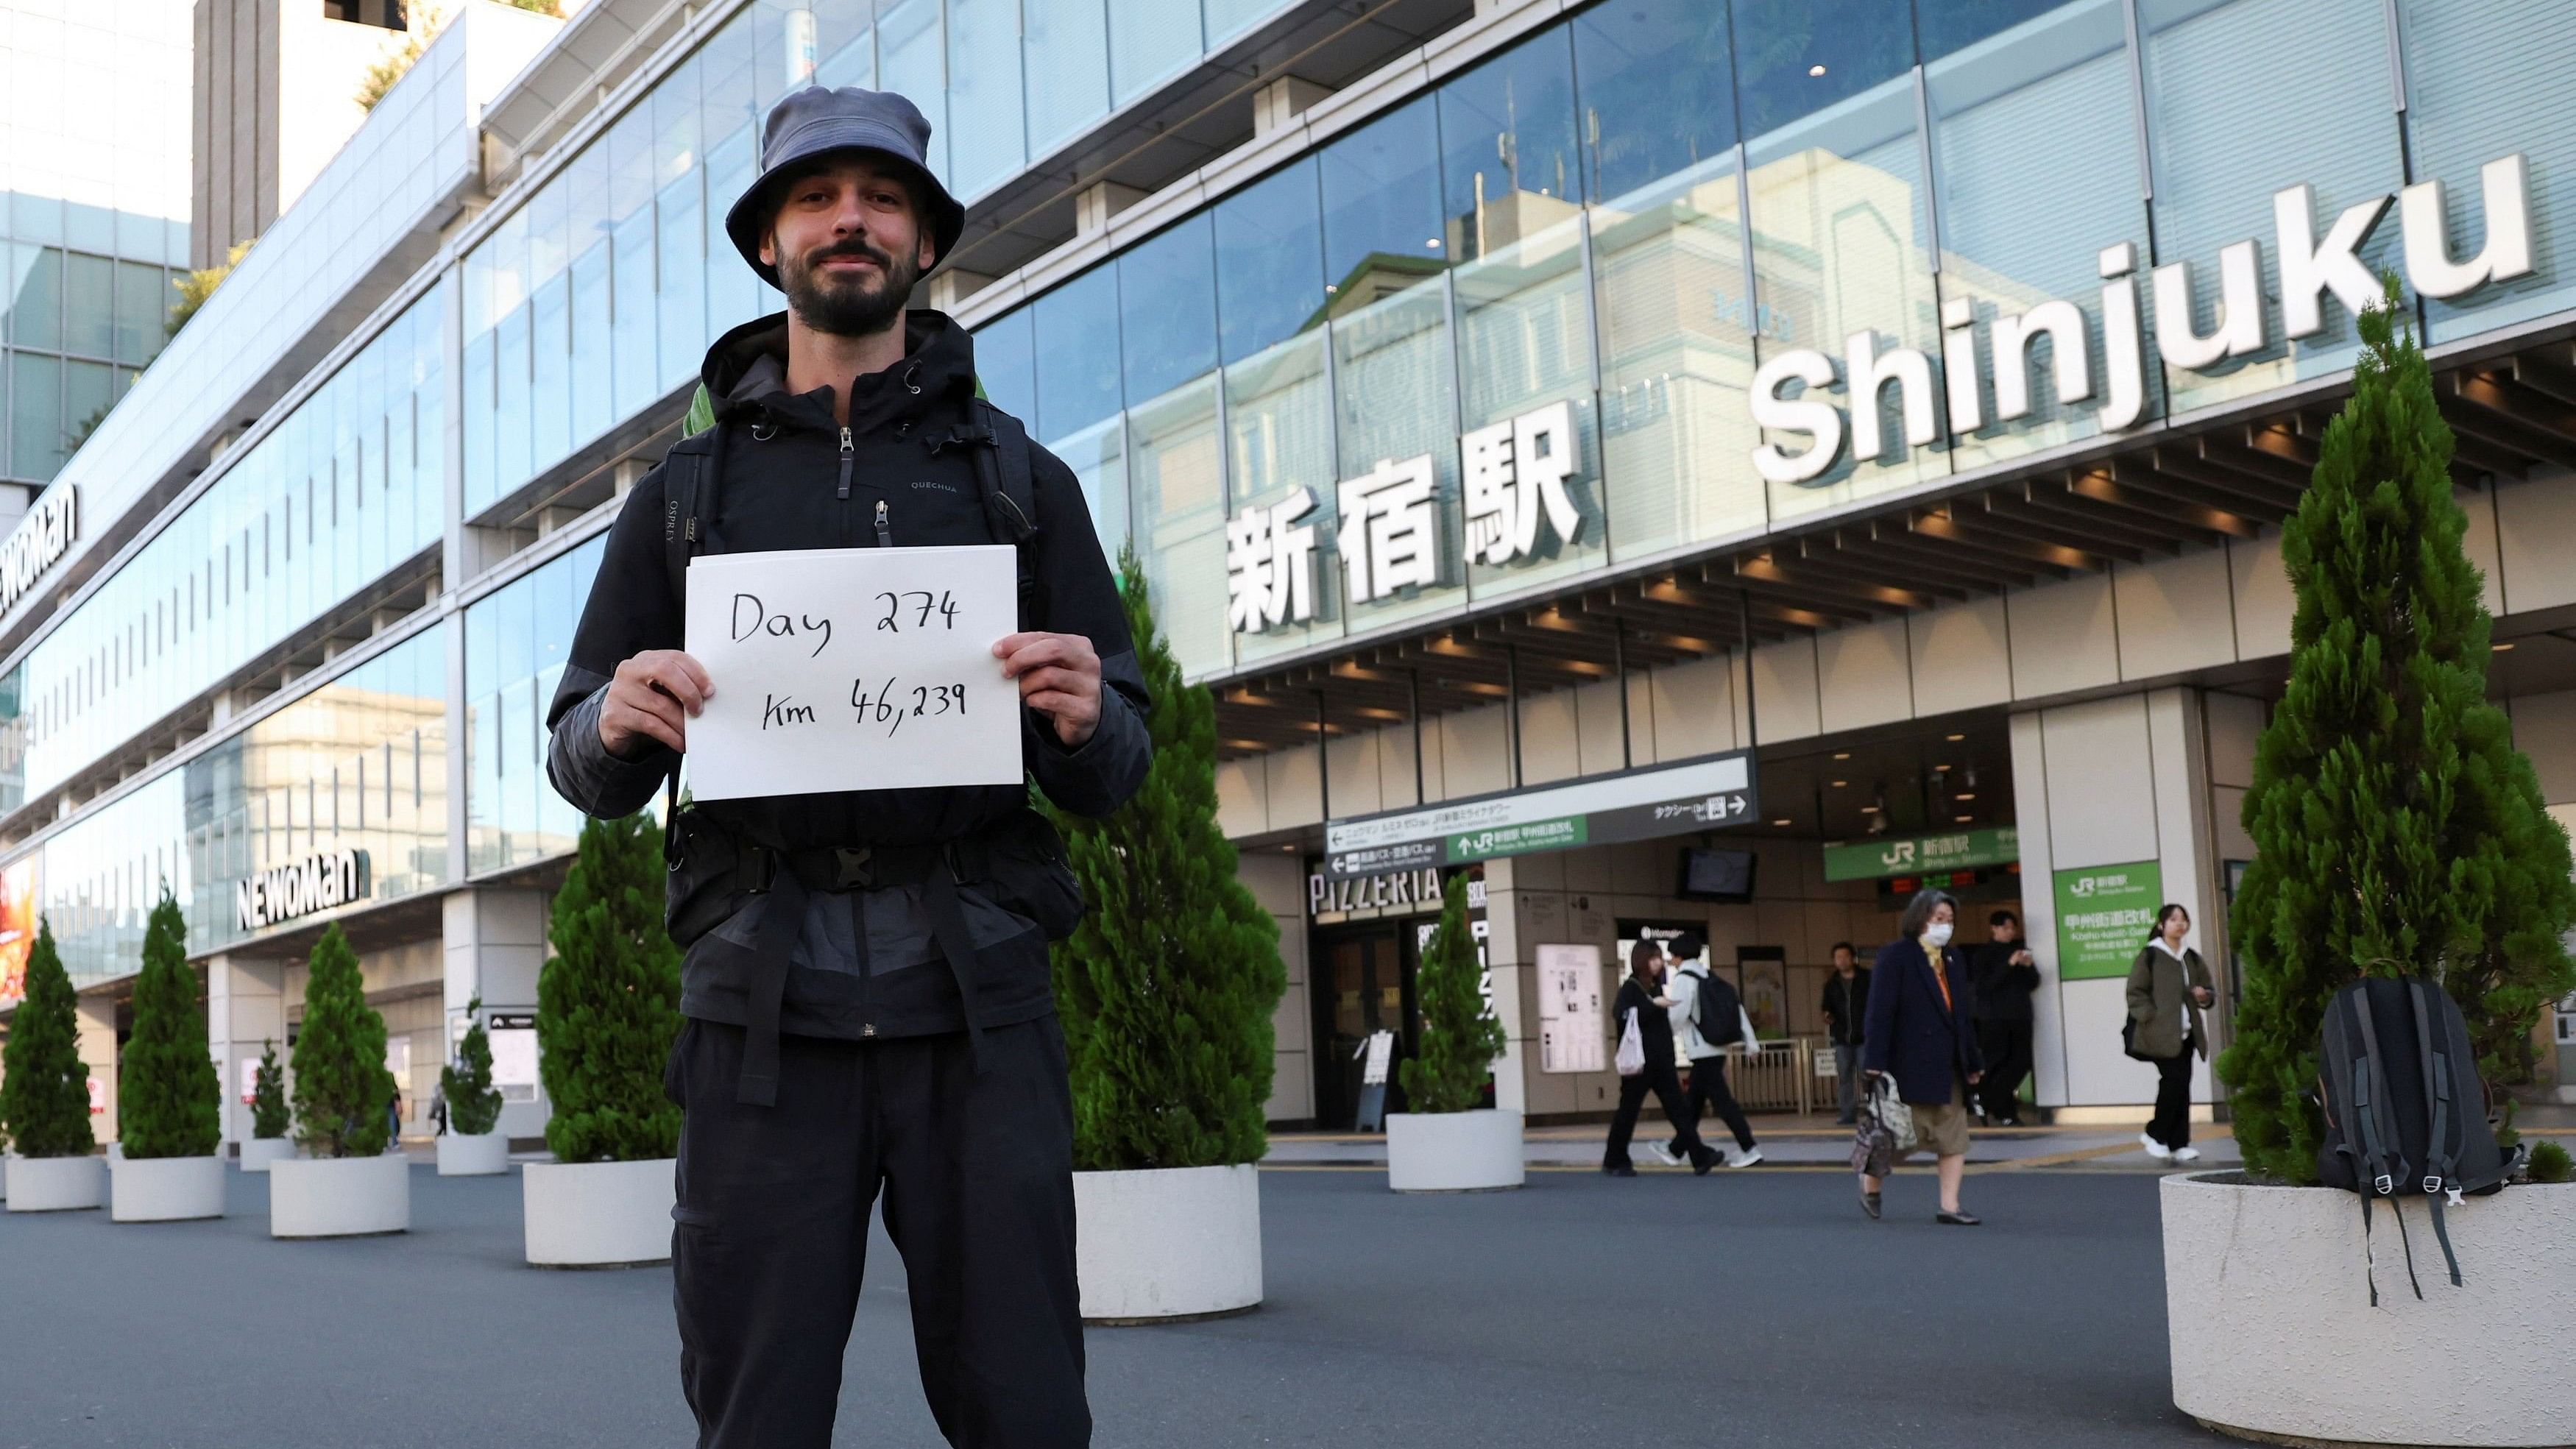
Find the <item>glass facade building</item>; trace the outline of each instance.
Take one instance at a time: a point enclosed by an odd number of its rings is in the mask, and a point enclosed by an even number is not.
[[[167,309],[177,298],[170,284],[187,260],[189,9],[181,0],[135,0],[108,6],[0,5],[0,233],[0,469],[0,482],[45,485],[163,347]],[[92,115],[114,116],[113,126],[94,124]]]
[[[2481,168],[2524,158],[2531,265],[2475,291],[2409,298],[2436,350],[2576,326],[2576,0],[2553,27],[2502,4],[2325,0],[1640,0],[1454,7],[1421,36],[1384,27],[1344,88],[1254,135],[1246,43],[1328,8],[1275,0],[715,0],[623,78],[553,77],[549,93],[588,97],[464,220],[439,187],[480,185],[469,25],[441,40],[350,143],[366,174],[329,176],[260,243],[271,256],[208,321],[272,359],[324,326],[297,379],[179,486],[152,493],[142,436],[110,436],[69,465],[98,529],[132,524],[97,568],[41,581],[0,666],[0,894],[41,908],[84,987],[132,972],[144,914],[164,882],[187,904],[195,953],[288,952],[312,920],[245,928],[233,906],[243,879],[334,851],[367,852],[366,909],[416,935],[466,929],[423,906],[488,886],[545,890],[581,823],[545,783],[543,720],[624,483],[670,435],[711,338],[782,303],[734,255],[721,219],[755,174],[759,118],[794,83],[902,89],[937,128],[932,163],[983,234],[1068,224],[1035,259],[951,283],[986,392],[1074,469],[1105,544],[1134,548],[1185,673],[1222,688],[1289,666],[1358,667],[1364,651],[1634,580],[2106,448],[2103,361],[2084,394],[2060,400],[2071,354],[2109,358],[2105,257],[2127,249],[2143,324],[2141,429],[2332,386],[2354,358],[2354,327],[2329,293],[2321,327],[2294,338],[2280,325],[2210,366],[2167,365],[2156,295],[2177,277],[2194,335],[2221,327],[2222,252],[2258,238],[2253,286],[2275,308],[2287,291],[2275,198],[2303,186],[2318,235],[2351,207],[2438,178],[2449,260],[2490,245]],[[7,480],[52,478],[77,409],[153,359],[179,236],[66,202],[28,207],[21,161],[0,156]],[[1223,70],[1241,133],[1125,208],[1059,194],[1107,175],[1097,138],[1191,119],[1154,110]],[[1809,351],[1832,363],[1810,390],[1880,441],[1795,480],[1764,477],[1755,451],[1806,439],[1756,420],[1765,368]],[[1383,769],[1388,805],[1520,785],[1521,698],[1510,725],[1464,725]],[[1242,767],[1314,813],[1242,835],[1277,844],[1346,787],[1303,745]],[[1291,530],[1311,530],[1312,589],[1247,615],[1241,577]],[[1613,715],[1552,777],[1603,775],[1628,764],[1628,698],[1532,707]],[[1995,329],[2064,301],[2066,327],[2032,344],[2027,406],[2007,405]],[[181,342],[141,388],[178,381],[219,422],[224,357]],[[1903,350],[1969,368],[1855,390],[1849,359]],[[2392,203],[2355,261],[2409,276],[2411,242]],[[439,185],[383,200],[395,156],[434,155]],[[1908,443],[1913,402],[1980,420]],[[1756,713],[1729,674],[1709,717]]]

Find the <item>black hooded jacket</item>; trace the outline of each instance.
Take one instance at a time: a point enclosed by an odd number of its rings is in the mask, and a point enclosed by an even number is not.
[[[794,396],[785,390],[786,314],[738,326],[711,347],[701,373],[721,429],[720,496],[702,500],[706,553],[992,543],[969,447],[947,439],[968,418],[975,391],[971,337],[941,313],[907,313],[905,360],[852,383],[847,434],[835,423],[830,389]],[[1023,754],[1029,772],[1054,804],[1081,815],[1106,815],[1135,792],[1150,762],[1146,693],[1119,599],[1077,480],[1060,459],[1030,446],[1037,521],[1021,627],[1088,636],[1103,664],[1099,728],[1080,748],[1066,748],[1044,717],[1023,710]],[[550,712],[549,774],[559,793],[590,815],[615,818],[644,807],[680,760],[659,745],[629,760],[609,754],[597,732],[601,695],[619,663],[642,651],[683,647],[685,608],[668,583],[665,465],[636,483],[613,525]],[[854,1038],[954,1030],[965,1024],[957,993],[923,917],[917,886],[813,895],[792,958],[782,1022],[789,1033]],[[1025,809],[1026,792],[1016,785],[875,790],[709,802],[692,807],[757,841],[784,849],[949,843],[975,835]],[[1029,919],[970,886],[959,892],[984,970],[976,988],[985,1026],[1035,1018],[1050,1009],[1043,937]],[[682,1011],[704,1019],[743,1022],[741,970],[760,912],[748,906],[687,949]]]

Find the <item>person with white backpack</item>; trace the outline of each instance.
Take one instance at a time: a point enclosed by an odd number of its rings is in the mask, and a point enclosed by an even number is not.
[[[1745,1115],[1727,1085],[1725,1074],[1727,1048],[1739,1044],[1756,1051],[1756,1033],[1741,998],[1729,983],[1712,975],[1703,959],[1706,944],[1696,933],[1687,933],[1673,941],[1672,952],[1677,964],[1669,980],[1670,1020],[1679,1054],[1690,1063],[1686,1108],[1695,1129],[1704,1107],[1711,1107],[1733,1134],[1736,1147],[1725,1158],[1730,1169],[1747,1167],[1764,1160]],[[1681,1142],[1677,1138],[1665,1155],[1677,1164]]]
[[[1628,1148],[1647,1092],[1652,1089],[1675,1131],[1674,1140],[1699,1174],[1705,1175],[1720,1158],[1700,1141],[1692,1118],[1688,1116],[1676,1071],[1674,1034],[1669,1012],[1674,1000],[1663,993],[1663,952],[1655,941],[1640,939],[1630,951],[1631,972],[1614,1000],[1614,1019],[1623,1024],[1616,1065],[1621,1077],[1620,1099],[1605,1149],[1603,1172],[1616,1178],[1636,1175]]]

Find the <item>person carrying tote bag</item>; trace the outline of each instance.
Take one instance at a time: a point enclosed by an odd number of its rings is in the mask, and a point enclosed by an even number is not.
[[[2123,1041],[2129,1056],[2154,1063],[2160,1076],[2154,1114],[2139,1140],[2146,1153],[2160,1160],[2191,1162],[2201,1155],[2189,1145],[2192,1064],[2195,1057],[2208,1058],[2210,1047],[2203,1011],[2215,1002],[2210,973],[2196,950],[2182,945],[2192,925],[2186,908],[2170,902],[2160,908],[2154,933],[2133,962],[2126,989],[2128,1012]]]
[[[1652,940],[1639,940],[1631,951],[1631,972],[1614,1001],[1614,1015],[1626,1022],[1618,1062],[1621,1074],[1620,1099],[1605,1148],[1603,1173],[1618,1177],[1635,1176],[1629,1148],[1645,1095],[1652,1089],[1675,1130],[1675,1142],[1683,1148],[1696,1172],[1705,1175],[1718,1160],[1718,1154],[1702,1143],[1688,1115],[1676,1070],[1674,1037],[1668,1011],[1674,1002],[1663,993],[1663,952]],[[1630,1038],[1638,1041],[1640,1065],[1632,1075],[1628,1068]],[[1649,1149],[1670,1158],[1660,1142]]]

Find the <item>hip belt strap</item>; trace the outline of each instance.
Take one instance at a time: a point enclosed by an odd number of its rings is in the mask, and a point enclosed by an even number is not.
[[[748,985],[744,1051],[736,1096],[737,1103],[766,1107],[775,1105],[780,1067],[780,1018],[792,950],[801,928],[807,899],[806,885],[796,873],[782,870],[770,884],[755,937],[754,974]]]

